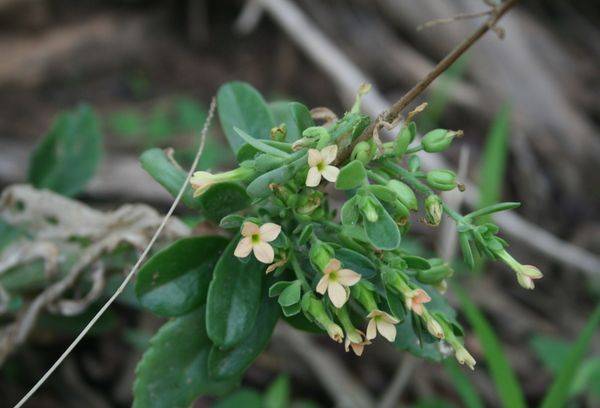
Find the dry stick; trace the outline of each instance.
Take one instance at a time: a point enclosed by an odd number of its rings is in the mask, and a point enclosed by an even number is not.
[[[289,0],[258,0],[280,26],[313,61],[320,68],[328,74],[345,96],[353,95],[362,82],[370,82],[366,75],[322,33],[320,29],[309,20],[298,6]],[[600,271],[600,258],[586,250],[556,237],[552,234],[512,212],[496,214],[493,219],[511,237],[526,244],[531,248],[562,265],[582,271],[592,278],[598,278]],[[363,107],[370,115],[377,115],[390,105],[374,86],[371,92],[363,98]],[[448,168],[448,164],[440,155],[421,156],[424,167],[431,168]],[[473,208],[479,205],[478,189],[475,185],[466,182],[465,202]]]
[[[198,163],[205,145],[206,135],[216,107],[216,102],[214,97],[211,102],[209,113],[202,129],[200,136],[200,145],[186,178],[170,208],[148,244],[131,270],[120,285],[115,292],[101,308],[63,353],[50,368],[19,402],[13,408],[21,408],[29,399],[53,373],[68,356],[103,314],[123,291],[129,282],[133,277],[143,262],[172,215],[179,202]]]
[[[495,25],[500,18],[516,4],[520,0],[507,0],[497,7],[489,18],[476,30],[468,37],[456,47],[437,64],[431,72],[430,72],[401,98],[391,106],[392,107],[380,116],[383,121],[390,123],[399,118],[403,110],[412,102],[437,78],[444,72],[488,31]],[[350,155],[354,147],[357,143],[370,139],[376,126],[379,126],[380,121],[376,120],[349,146],[341,151],[337,159],[338,164],[344,162]]]
[[[487,10],[482,12],[472,13],[465,13],[456,15],[452,17],[446,18],[441,18],[428,21],[422,24],[417,27],[417,31],[420,31],[426,28],[430,28],[434,26],[442,24],[446,24],[461,20],[470,19],[486,16],[494,13],[494,9],[490,9],[492,10]]]

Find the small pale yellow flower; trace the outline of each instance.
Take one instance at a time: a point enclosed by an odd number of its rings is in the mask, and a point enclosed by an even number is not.
[[[353,333],[347,333],[345,340],[345,350],[347,353],[351,347],[356,356],[361,356],[363,353],[365,345],[369,345],[372,343],[367,339],[365,338],[365,334],[359,330],[357,330]]]
[[[354,285],[360,281],[361,275],[349,269],[341,269],[341,262],[333,257],[324,269],[323,276],[318,283],[316,289],[317,292],[323,295],[327,291],[329,297],[331,301],[336,308],[341,308],[347,301],[349,294],[348,287]]]
[[[424,310],[423,305],[421,304],[431,301],[431,299],[427,293],[422,289],[419,288],[411,291],[404,294],[406,307],[408,310],[412,310],[414,312],[418,315],[422,315]]]
[[[269,243],[277,238],[281,231],[281,226],[273,223],[266,223],[259,227],[256,223],[245,221],[242,227],[241,234],[243,238],[240,240],[233,254],[239,258],[246,258],[252,251],[258,261],[267,264],[273,263],[274,257],[274,249]]]
[[[370,319],[367,328],[366,338],[369,340],[375,339],[377,332],[389,341],[394,342],[396,335],[396,329],[395,324],[399,324],[399,320],[385,312],[378,310],[372,310],[366,317]]]
[[[313,187],[319,185],[322,177],[331,182],[336,182],[339,173],[339,169],[331,164],[335,159],[337,155],[337,145],[334,144],[326,147],[321,150],[311,149],[308,150],[308,159],[309,169],[306,181],[306,186]]]
[[[202,195],[209,187],[218,182],[218,180],[216,176],[209,172],[203,171],[198,171],[193,174],[190,180],[190,182],[194,190],[194,197]]]
[[[455,357],[458,362],[462,365],[462,364],[466,364],[473,371],[476,364],[476,363],[475,359],[473,357],[465,348],[461,346],[455,350]]]
[[[533,280],[540,279],[543,277],[542,272],[536,267],[532,265],[522,265],[517,272],[517,278],[518,282],[523,288],[528,289],[534,289],[535,285]]]

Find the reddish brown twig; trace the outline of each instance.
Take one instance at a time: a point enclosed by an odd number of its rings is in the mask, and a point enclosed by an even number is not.
[[[405,108],[418,96],[438,77],[445,71],[462,55],[488,31],[493,28],[500,18],[514,6],[520,0],[507,0],[496,8],[488,19],[476,30],[456,47],[434,67],[434,69],[430,72],[400,99],[384,112],[350,145],[339,152],[336,162],[341,163],[347,160],[355,145],[360,142],[370,139],[376,126],[380,126],[381,122],[386,122],[390,123],[397,119]]]

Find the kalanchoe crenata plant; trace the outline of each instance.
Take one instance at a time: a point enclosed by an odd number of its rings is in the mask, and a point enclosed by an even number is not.
[[[181,239],[153,256],[140,271],[135,289],[142,305],[161,316],[174,318],[158,331],[138,367],[135,394],[135,406],[187,406],[200,394],[220,394],[237,385],[244,372],[266,346],[276,323],[280,318],[299,330],[324,333],[359,356],[378,336],[415,355],[438,361],[450,354],[473,370],[476,362],[460,341],[464,333],[454,311],[442,297],[453,269],[440,258],[425,259],[400,246],[415,220],[437,227],[444,214],[455,222],[464,262],[472,268],[479,257],[502,261],[515,271],[519,285],[531,290],[542,275],[536,267],[521,264],[510,255],[495,223],[478,223],[481,216],[518,207],[518,203],[498,203],[463,216],[447,206],[438,193],[461,187],[454,172],[446,169],[422,171],[416,152],[436,153],[445,150],[463,132],[440,129],[433,130],[418,141],[413,115],[401,126],[394,141],[380,142],[379,137],[357,143],[357,139],[372,121],[360,111],[360,98],[367,88],[362,86],[353,108],[341,118],[332,117],[320,126],[315,124],[309,110],[298,102],[267,103],[250,85],[236,82],[222,85],[217,98],[219,118],[230,145],[238,160],[238,168],[222,173],[196,172],[182,200],[209,220],[217,222],[228,234]],[[144,168],[169,191],[176,192],[186,176],[161,150],[150,150],[141,157]],[[342,203],[332,201],[328,195],[338,189]],[[353,147],[348,159],[338,157],[339,151]]]

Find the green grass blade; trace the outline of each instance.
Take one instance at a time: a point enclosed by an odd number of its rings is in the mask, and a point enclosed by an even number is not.
[[[483,314],[469,298],[463,290],[455,286],[455,291],[461,302],[463,311],[481,343],[491,376],[494,382],[503,407],[514,408],[526,407],[525,399],[522,391],[514,372],[510,366],[503,350],[499,339]]]
[[[474,386],[471,383],[468,378],[458,366],[456,362],[451,360],[446,360],[444,364],[445,371],[450,378],[453,384],[463,403],[465,408],[484,408],[484,405]]]
[[[572,349],[570,351],[566,361],[557,375],[540,408],[554,408],[564,407],[568,398],[575,375],[582,361],[589,344],[593,337],[600,322],[600,303],[596,308]]]
[[[482,164],[480,172],[480,196],[479,209],[496,203],[500,201],[505,174],[505,170],[507,161],[510,113],[509,107],[506,104],[497,114],[491,127],[485,145],[482,160]],[[481,222],[486,222],[483,218]]]

